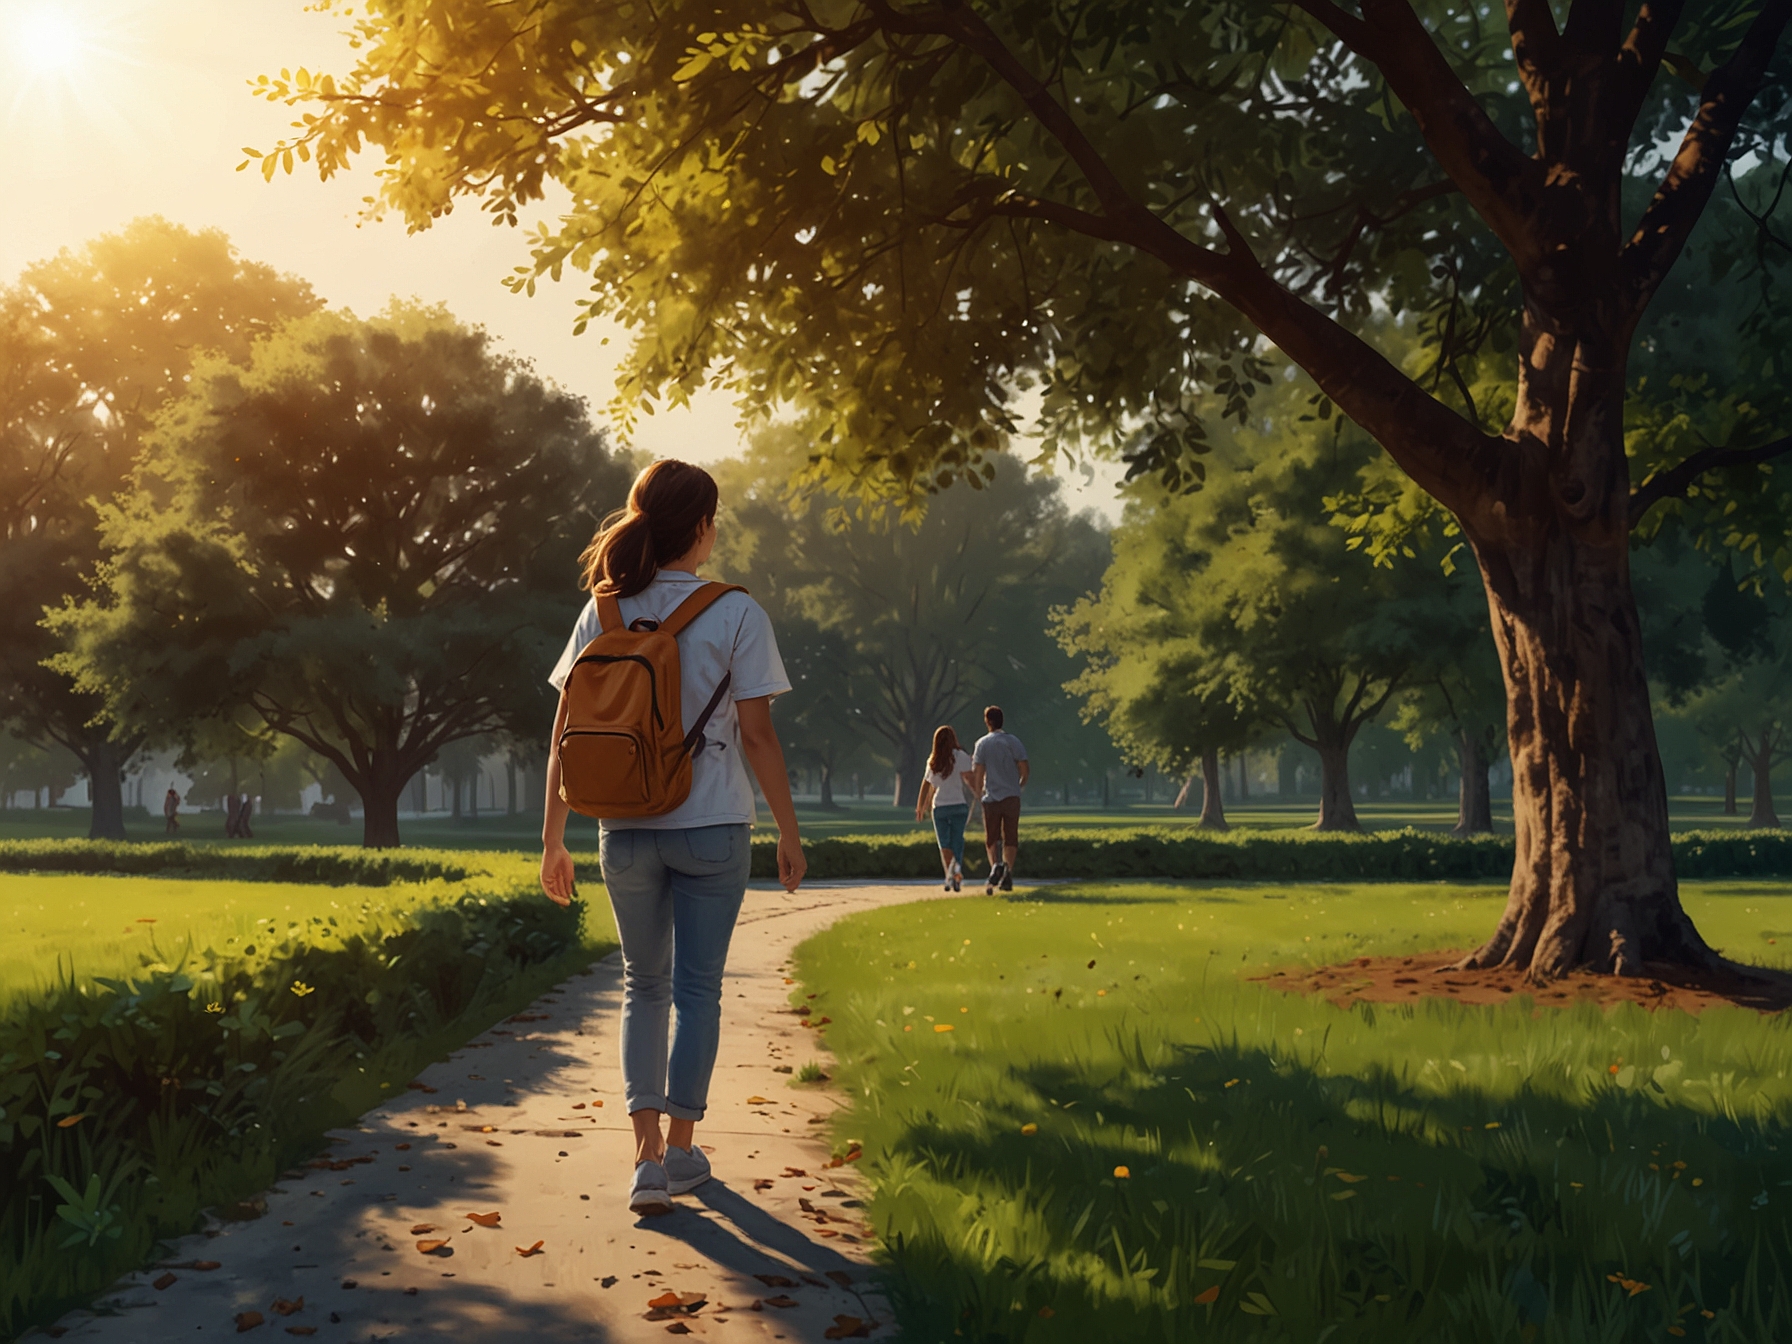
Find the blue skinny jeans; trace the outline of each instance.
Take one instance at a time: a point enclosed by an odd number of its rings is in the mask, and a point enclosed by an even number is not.
[[[966,826],[970,810],[970,804],[936,805],[931,812],[938,846],[942,851],[951,851],[962,870],[964,858]]]
[[[628,1112],[651,1108],[688,1121],[702,1120],[718,1047],[721,991],[727,953],[750,871],[749,827],[743,823],[681,829],[605,829],[600,844],[601,867],[620,938],[624,962],[621,1058]]]

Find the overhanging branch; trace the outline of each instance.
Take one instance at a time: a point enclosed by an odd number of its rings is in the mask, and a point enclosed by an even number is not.
[[[1633,530],[1655,504],[1666,498],[1682,498],[1701,476],[1723,468],[1764,463],[1792,452],[1792,435],[1787,435],[1767,443],[1750,448],[1718,446],[1700,450],[1668,470],[1654,473],[1632,491],[1630,498],[1629,525]]]

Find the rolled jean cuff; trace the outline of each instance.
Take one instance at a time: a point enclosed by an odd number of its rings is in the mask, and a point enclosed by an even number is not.
[[[693,1108],[680,1105],[656,1094],[629,1097],[626,1102],[626,1109],[630,1115],[643,1110],[655,1110],[673,1118],[695,1122],[701,1121],[705,1115],[706,1108]]]
[[[628,1114],[632,1115],[638,1111],[649,1110],[663,1112],[667,1111],[667,1102],[663,1096],[655,1094],[645,1094],[643,1095],[631,1095],[626,1098],[625,1105]]]

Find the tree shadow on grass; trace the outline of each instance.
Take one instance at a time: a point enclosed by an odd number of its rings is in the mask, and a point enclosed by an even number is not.
[[[1105,1080],[1056,1063],[1013,1069],[970,1126],[956,1116],[910,1126],[882,1161],[877,1211],[897,1267],[896,1300],[915,1334],[1012,1341],[1276,1339],[1346,1341],[1642,1340],[1663,1337],[1669,1325],[1693,1340],[1792,1339],[1792,1152],[1778,1115],[1743,1116],[1718,1095],[1722,1079],[1656,1088],[1646,1076],[1588,1082],[1577,1098],[1525,1084],[1509,1095],[1457,1083],[1448,1068],[1329,1074],[1265,1051],[1185,1046]]]

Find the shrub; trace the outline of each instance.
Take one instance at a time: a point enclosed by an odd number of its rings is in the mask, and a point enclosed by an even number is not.
[[[488,868],[476,856],[454,851],[407,850],[402,851],[316,846],[227,846],[185,843],[42,839],[0,842],[0,871],[72,872],[234,878],[241,880],[384,886],[398,881],[463,880]]]
[[[206,950],[170,966],[146,955],[143,973],[127,980],[66,978],[52,990],[13,1003],[0,1027],[0,1336],[99,1289],[150,1255],[158,1238],[192,1231],[202,1209],[265,1189],[282,1166],[311,1149],[321,1131],[363,1110],[377,1095],[381,1078],[396,1080],[589,958],[579,906],[566,910],[541,899],[523,871],[475,873],[444,889],[442,900],[395,913],[369,900],[344,925],[222,955]],[[232,872],[262,871],[269,880],[319,878],[370,884],[447,868],[441,856],[227,850],[180,846],[79,846],[124,871]],[[33,845],[32,867],[67,869],[75,858]]]
[[[1094,830],[1023,830],[1018,869],[1028,878],[1159,878],[1298,881],[1504,880],[1510,875],[1514,854],[1512,837],[1495,835],[1463,837],[1413,829],[1356,834],[1242,830],[1208,835],[1190,827]],[[930,836],[863,835],[806,840],[804,846],[812,878],[939,878],[939,853]],[[1763,831],[1690,832],[1675,838],[1674,849],[1680,877],[1792,876],[1792,834]],[[754,843],[752,874],[759,879],[776,878],[775,839],[768,837]],[[981,856],[967,851],[967,875],[986,871]]]

